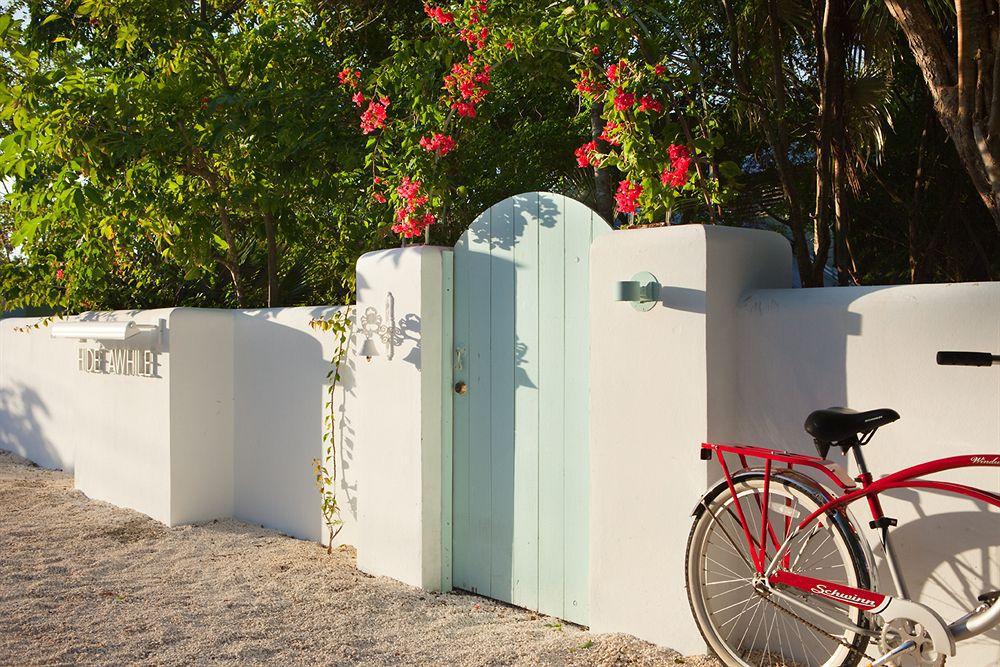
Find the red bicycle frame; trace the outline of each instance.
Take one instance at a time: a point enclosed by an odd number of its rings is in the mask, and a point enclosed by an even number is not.
[[[758,573],[772,583],[782,584],[847,605],[876,613],[891,600],[890,596],[809,577],[775,568],[780,556],[786,569],[788,565],[787,552],[782,556],[792,534],[791,517],[785,517],[784,544],[780,541],[769,519],[770,478],[775,462],[793,470],[796,466],[813,470],[830,481],[841,492],[836,495],[824,489],[826,502],[802,520],[794,529],[794,533],[801,532],[820,517],[863,498],[867,500],[872,517],[873,527],[886,525],[878,494],[891,489],[904,488],[936,490],[964,496],[1000,508],[1000,495],[962,484],[922,479],[926,475],[960,468],[977,467],[1000,467],[1000,454],[961,455],[940,459],[907,468],[876,480],[867,471],[852,481],[836,463],[818,457],[751,446],[702,443],[702,451],[717,456],[735,505],[753,563]],[[749,459],[763,459],[764,484],[760,499],[761,523],[759,536],[752,536],[733,482],[733,475],[726,460],[726,454],[737,457],[743,469],[749,469]],[[775,551],[769,567],[768,541],[774,544]]]

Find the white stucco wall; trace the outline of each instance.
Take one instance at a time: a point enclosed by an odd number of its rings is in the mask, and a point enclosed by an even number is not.
[[[313,320],[329,318],[344,307],[299,307],[236,311],[233,318],[234,387],[235,391],[234,454],[235,476],[234,514],[236,518],[274,528],[294,537],[325,542],[326,534],[311,462],[324,455],[324,416],[328,408],[328,374],[336,343],[334,332],[324,332],[309,326]],[[344,524],[336,540],[338,544],[355,544],[358,507],[353,412],[349,407],[354,397],[353,372],[356,360],[352,344],[341,368],[341,381],[333,401],[336,423],[335,443],[338,454],[339,487],[337,493]]]
[[[308,307],[249,311],[179,309],[82,314],[80,319],[133,320],[140,325],[165,321],[165,335],[160,343],[130,341],[124,345],[155,350],[157,377],[88,374],[78,370],[77,354],[80,347],[97,347],[97,343],[51,338],[49,327],[32,328],[38,319],[0,319],[0,448],[20,454],[42,466],[74,472],[76,487],[91,497],[138,510],[169,525],[233,516],[301,538],[320,541],[326,537],[311,461],[323,455],[324,413],[328,399],[327,374],[334,344],[333,334],[310,328],[312,319],[331,315],[337,308]],[[338,434],[341,516],[344,522],[337,543],[353,543],[356,534],[357,486],[353,466],[353,429],[346,409],[351,396],[353,358],[342,367],[342,384],[333,400]]]
[[[713,430],[713,422],[731,420],[725,402],[733,402],[734,353],[728,347],[734,341],[736,303],[746,288],[783,285],[788,275],[787,242],[774,233],[719,227],[685,226],[614,233],[597,238],[591,249],[590,468],[590,600],[592,629],[599,632],[623,632],[688,653],[702,652],[705,647],[691,618],[684,586],[684,553],[691,509],[706,486],[708,472],[699,457],[699,446]],[[637,312],[630,304],[613,301],[614,284],[640,271],[650,271],[663,285],[660,302],[650,312]]]
[[[902,419],[880,430],[864,451],[870,469],[877,476],[928,460],[960,454],[1000,452],[1000,368],[941,367],[934,362],[937,350],[967,350],[1000,353],[1000,283],[984,283],[798,290],[766,290],[755,292],[741,304],[738,313],[739,366],[732,379],[738,383],[738,422],[720,429],[715,436],[723,440],[741,440],[812,454],[816,452],[802,424],[813,409],[840,405],[861,410],[889,407],[898,411]],[[947,620],[955,620],[979,593],[1000,588],[1000,513],[970,500],[934,493],[899,490],[882,495],[885,511],[901,523],[892,533],[912,597],[935,606]],[[960,643],[957,664],[979,667],[1000,664],[1000,631]],[[1000,472],[995,467],[942,473],[937,478],[964,483],[1000,492]],[[864,527],[870,519],[863,502],[853,510]],[[883,564],[879,580],[891,592],[892,582]],[[829,458],[842,461],[842,455],[834,450]]]
[[[357,359],[355,376],[356,454],[359,486],[363,491],[359,501],[358,568],[367,573],[386,576],[427,589],[438,589],[441,584],[441,476],[442,433],[441,418],[443,324],[442,320],[443,266],[450,249],[421,246],[365,254],[357,263],[358,317],[370,306],[384,318],[387,293],[393,296],[397,346],[392,359],[388,358],[385,345],[376,339],[380,355],[369,361]],[[364,338],[357,336],[359,349]]]

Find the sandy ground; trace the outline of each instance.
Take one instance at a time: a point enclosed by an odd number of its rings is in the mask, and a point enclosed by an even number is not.
[[[72,488],[72,476],[37,468],[18,457],[0,451],[0,664],[253,663],[318,664],[448,664],[685,665],[700,667],[718,664],[704,658],[687,658],[624,635],[596,635],[558,621],[472,595],[426,593],[387,579],[369,577],[355,570],[353,552],[345,548],[329,555],[319,546],[231,520],[170,529],[143,515],[89,499]]]

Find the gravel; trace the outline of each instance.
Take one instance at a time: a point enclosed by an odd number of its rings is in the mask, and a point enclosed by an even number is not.
[[[342,548],[329,555],[319,546],[233,520],[170,528],[135,512],[90,499],[74,489],[71,475],[41,469],[12,454],[0,452],[0,664],[249,663],[323,664],[423,664],[684,665],[703,667],[719,665],[705,657],[685,657],[626,635],[598,635],[548,617],[472,595],[427,593],[385,578],[368,576],[356,570],[353,549]]]

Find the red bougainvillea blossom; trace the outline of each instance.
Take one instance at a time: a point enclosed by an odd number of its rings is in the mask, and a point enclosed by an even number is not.
[[[661,77],[667,72],[667,67],[661,64],[659,64],[654,67],[654,72],[656,76]]]
[[[509,38],[504,44],[504,48],[507,50],[513,50],[515,45],[514,44]]]
[[[619,124],[613,121],[609,121],[605,123],[602,133],[599,137],[599,139],[609,144],[616,146],[620,146],[621,144],[620,140],[615,136],[615,132],[620,128]]]
[[[617,111],[622,112],[629,110],[635,104],[635,95],[631,93],[626,93],[621,87],[616,90],[614,101],[614,106]]]
[[[600,160],[593,155],[598,149],[596,141],[592,140],[582,145],[576,149],[574,153],[577,159],[578,166],[582,168],[589,167],[600,167]]]
[[[480,49],[484,46],[489,35],[489,29],[484,26],[478,29],[471,28],[463,28],[459,34],[459,39],[468,44],[471,49]]]
[[[595,46],[591,47],[591,53],[595,56],[599,56],[601,53],[600,47],[595,45]]]
[[[433,152],[442,157],[451,152],[456,146],[456,142],[452,136],[439,133],[432,134],[434,135],[422,137],[419,141],[420,146],[429,152]]]
[[[64,278],[64,271],[62,268],[58,268],[55,273],[55,277],[57,281],[62,281]]]
[[[455,18],[453,13],[448,12],[441,8],[427,4],[424,4],[424,11],[429,18],[441,25],[446,25],[454,22]]]
[[[428,204],[428,197],[420,193],[421,181],[404,177],[396,190],[397,194],[404,202],[402,207],[395,211],[396,223],[392,227],[392,231],[407,238],[413,238],[423,233],[425,229],[436,221],[436,216],[432,213],[420,210]]]
[[[641,185],[633,183],[627,179],[620,182],[615,196],[615,200],[619,211],[626,213],[635,213],[638,206],[638,200],[643,191]]]
[[[364,134],[368,134],[386,126],[387,111],[390,101],[388,97],[383,96],[378,101],[372,100],[369,104],[368,108],[361,114],[361,128]]]
[[[662,102],[650,96],[642,96],[639,105],[639,111],[655,113],[656,114],[662,113],[664,107]]]
[[[487,64],[479,68],[474,58],[470,55],[466,63],[456,63],[452,68],[451,73],[444,77],[444,88],[448,95],[449,104],[460,116],[474,118],[476,114],[476,105],[482,101],[489,92],[488,86],[491,80],[491,67]]]
[[[661,184],[672,187],[681,187],[687,183],[689,170],[692,160],[688,147],[683,145],[676,145],[672,144],[669,148],[669,156],[671,161],[671,165],[665,168],[661,174]]]
[[[360,81],[361,75],[360,71],[352,69],[348,67],[340,71],[337,76],[340,84],[352,87],[356,87]]]
[[[366,101],[365,97],[360,91],[353,94],[351,98],[352,102],[358,107],[363,106]]]
[[[616,63],[610,64],[606,69],[607,78],[612,82],[617,82],[619,78],[625,76],[629,67],[629,62],[623,59]]]
[[[581,75],[580,79],[576,84],[576,90],[583,95],[590,95],[599,94],[604,90],[601,84],[593,79],[590,71],[584,71]]]

